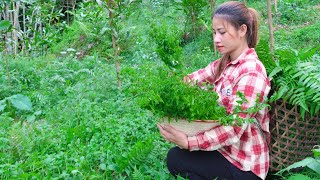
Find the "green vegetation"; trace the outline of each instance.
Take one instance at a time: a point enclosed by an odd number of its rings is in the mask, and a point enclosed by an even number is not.
[[[0,54],[0,179],[172,179],[167,169],[165,159],[167,151],[172,145],[164,141],[159,134],[156,126],[159,117],[140,107],[139,97],[145,87],[165,88],[169,79],[160,82],[165,85],[156,84],[141,86],[142,82],[163,77],[158,74],[165,74],[164,69],[178,58],[185,74],[205,66],[219,57],[213,51],[210,17],[210,6],[197,6],[199,25],[207,28],[199,28],[197,36],[186,40],[185,31],[194,30],[194,26],[186,27],[186,22],[193,22],[181,6],[171,1],[160,0],[144,1],[136,1],[118,23],[117,30],[119,37],[118,41],[121,52],[119,57],[122,85],[122,92],[118,89],[111,36],[115,34],[109,27],[109,20],[104,9],[94,2],[78,3],[74,12],[73,24],[63,23],[63,17],[52,3],[44,9],[48,14],[37,12],[41,21],[57,21],[51,25],[47,22],[44,34],[37,34],[29,39],[24,39],[23,43],[29,43],[32,50],[27,49],[16,56],[6,55],[4,51]],[[303,52],[319,44],[319,14],[317,2],[307,3],[301,0],[293,1],[286,0],[280,2],[278,11],[282,13],[281,16],[275,16],[276,53],[280,53],[284,46],[293,51]],[[305,88],[309,88],[319,79],[315,68],[319,68],[319,50],[315,50],[305,63],[295,64],[289,69],[282,68],[276,75],[289,71],[298,79],[298,84]],[[266,5],[264,1],[247,0],[248,5],[261,10],[262,22],[261,40],[257,49],[259,56],[265,64],[269,73],[280,64],[275,64],[269,52],[266,31]],[[298,173],[319,180],[320,174],[306,166],[304,171]],[[296,70],[310,72],[314,77],[302,79]],[[29,1],[30,10],[41,6],[41,2]],[[0,28],[1,36],[7,29],[7,22],[1,21]],[[315,113],[319,111],[318,106],[307,106],[307,110]],[[318,101],[319,93],[312,91],[307,91],[311,95]],[[283,178],[301,175],[282,173]],[[292,84],[286,84],[280,87],[291,87]],[[6,43],[0,42],[0,48],[4,47]],[[0,11],[5,9],[1,1]],[[162,51],[162,47],[167,47],[166,51]],[[221,0],[215,4],[225,2]],[[281,57],[293,57],[285,55]],[[290,58],[285,62],[291,62]]]

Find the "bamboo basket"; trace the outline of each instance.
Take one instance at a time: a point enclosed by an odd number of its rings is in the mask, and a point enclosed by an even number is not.
[[[179,120],[172,118],[171,117],[169,121],[167,117],[160,119],[160,124],[163,125],[170,125],[176,129],[181,131],[183,132],[188,136],[193,136],[205,131],[209,130],[219,125],[220,124],[216,121],[208,120],[207,121],[203,120],[190,121],[190,122],[184,119],[179,119]]]
[[[306,113],[305,118],[306,119],[302,119],[299,113],[297,106],[292,106],[283,101],[279,100],[272,104],[271,105],[272,108],[270,113],[271,115],[270,125],[271,141],[271,149],[270,153],[271,160],[270,171],[275,172],[288,166],[307,157],[313,157],[312,148],[316,145],[320,145],[320,115],[318,112],[316,116],[312,116]]]

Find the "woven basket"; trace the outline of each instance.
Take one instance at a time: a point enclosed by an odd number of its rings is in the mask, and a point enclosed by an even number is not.
[[[313,155],[311,149],[316,145],[320,145],[320,115],[318,112],[316,116],[312,116],[306,113],[305,118],[306,119],[302,119],[299,113],[297,106],[293,106],[286,103],[280,100],[270,105],[272,106],[271,113],[270,130],[271,136],[271,162],[270,171],[275,172],[288,166],[307,157],[312,157]]]
[[[197,135],[197,134],[211,129],[219,125],[219,123],[215,121],[209,120],[211,121],[204,121],[200,120],[194,121],[190,121],[190,122],[184,119],[180,119],[178,120],[171,118],[169,122],[168,119],[169,118],[163,118],[160,120],[160,124],[165,125],[170,125],[176,129],[181,131],[185,133],[188,136],[192,136]]]

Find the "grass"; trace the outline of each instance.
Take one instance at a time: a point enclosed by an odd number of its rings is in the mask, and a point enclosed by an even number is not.
[[[320,33],[318,30],[320,27],[320,23],[318,22],[317,22],[313,24],[306,24],[301,26],[285,27],[275,31],[275,37],[277,44],[277,46],[288,46],[297,49],[301,49],[307,47],[313,47],[319,44],[320,42]]]
[[[0,165],[0,175],[3,179],[20,178],[67,178],[111,178],[132,177],[134,171],[142,171],[146,177],[167,177],[168,172],[165,168],[164,158],[165,154],[164,148],[169,147],[157,134],[156,121],[146,110],[141,109],[128,97],[119,92],[114,80],[115,74],[114,67],[102,61],[88,58],[80,62],[74,59],[64,60],[58,59],[39,67],[41,59],[31,61],[19,60],[11,60],[12,67],[25,67],[15,71],[19,71],[14,78],[19,80],[23,78],[29,80],[28,88],[24,90],[22,82],[19,93],[27,95],[32,99],[34,111],[42,111],[35,121],[30,122],[22,118],[30,112],[15,112],[16,116],[12,116],[9,112],[0,114],[3,124],[0,130],[1,138]],[[35,72],[29,77],[21,76],[32,70]],[[146,167],[156,167],[157,171],[148,169]]]

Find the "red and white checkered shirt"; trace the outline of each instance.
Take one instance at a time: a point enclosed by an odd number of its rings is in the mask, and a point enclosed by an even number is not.
[[[241,126],[218,126],[212,129],[194,136],[188,136],[189,149],[190,151],[199,150],[210,151],[217,150],[230,162],[243,171],[251,171],[262,179],[265,179],[268,172],[269,164],[269,152],[267,142],[259,130],[259,128],[253,123],[245,123]],[[248,102],[243,104],[241,108],[245,109],[254,106],[258,94],[260,94],[261,98],[267,96],[270,90],[270,82],[267,76],[265,68],[259,59],[254,49],[251,48],[246,50],[235,60],[227,64],[220,77],[215,81],[213,81],[213,76],[215,73],[215,68],[218,64],[219,60],[213,62],[206,67],[188,75],[193,82],[198,82],[199,87],[204,82],[209,82],[215,85],[214,91],[219,94],[219,104],[224,106],[227,110],[228,113],[231,113],[238,103],[236,101],[241,99],[235,95],[238,90],[243,93]],[[268,109],[266,108],[258,111],[258,113],[249,115],[243,113],[239,115],[242,118],[255,118],[260,125],[267,138],[270,138],[269,127],[269,116]]]

